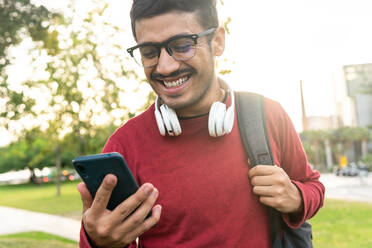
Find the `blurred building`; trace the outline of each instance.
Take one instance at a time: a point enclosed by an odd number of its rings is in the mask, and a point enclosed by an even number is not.
[[[307,116],[306,112],[304,96],[303,88],[303,84],[301,80],[300,82],[300,89],[302,112],[302,120],[303,130],[321,130],[334,129],[340,127],[340,122],[339,117],[338,115],[326,116]]]
[[[306,125],[307,130],[321,130],[334,129],[339,127],[339,120],[338,116],[308,116],[306,119],[307,124]]]
[[[310,130],[329,129],[338,128],[344,126],[351,126],[372,127],[372,63],[367,64],[345,65],[340,72],[334,83],[336,113],[332,116],[307,116],[306,114],[302,90],[302,81],[301,84],[302,107],[303,123],[303,130]]]
[[[355,126],[364,126],[362,127],[372,126],[372,63],[368,64],[348,65],[343,67],[344,72],[344,76],[347,89],[347,95],[351,101],[351,111],[352,121]]]
[[[307,116],[305,109],[302,88],[302,81],[301,84],[302,108],[303,120],[303,130],[321,130],[334,129],[345,126],[358,127],[367,127],[372,128],[372,63],[367,64],[345,65],[338,72],[334,74],[334,87],[335,103],[336,111],[334,116]],[[365,141],[361,142],[354,142],[353,144],[345,153],[349,161],[356,162],[365,155],[372,152],[372,141],[370,140],[369,142]],[[331,151],[328,151],[327,160],[327,165],[332,164]],[[329,144],[324,146],[327,151]]]

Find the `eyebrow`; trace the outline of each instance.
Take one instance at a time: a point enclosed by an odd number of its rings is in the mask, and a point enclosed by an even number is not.
[[[189,37],[195,35],[195,34],[182,33],[171,37],[168,39],[162,42],[144,42],[137,45],[136,47],[147,46],[152,45],[156,46],[159,45],[164,44],[172,40],[180,38]]]

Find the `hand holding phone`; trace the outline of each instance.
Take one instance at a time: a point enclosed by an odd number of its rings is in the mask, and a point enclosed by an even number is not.
[[[135,239],[155,225],[159,221],[161,212],[161,206],[157,205],[153,207],[158,195],[158,191],[153,185],[146,183],[139,188],[134,194],[130,196],[110,212],[106,210],[111,194],[116,186],[119,182],[119,178],[106,174],[102,183],[95,192],[95,197],[93,200],[86,184],[82,183],[78,184],[78,189],[81,195],[83,203],[83,223],[86,234],[90,237],[91,242],[96,245],[102,247],[123,247],[128,245]],[[146,219],[146,216],[152,208],[153,212],[152,215]],[[75,163],[80,160],[75,159]],[[116,173],[107,173],[111,175]]]

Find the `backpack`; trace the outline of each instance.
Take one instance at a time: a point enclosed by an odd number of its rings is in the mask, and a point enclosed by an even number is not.
[[[264,97],[258,94],[247,92],[236,92],[235,94],[236,102],[235,100],[237,114],[238,124],[242,141],[248,156],[250,160],[250,164],[252,168],[256,165],[273,165],[273,157],[267,132],[265,110]],[[306,222],[296,229],[289,228],[281,217],[281,213],[274,208],[268,207],[270,223],[270,233],[273,248],[312,248],[312,232],[311,225],[307,222]]]

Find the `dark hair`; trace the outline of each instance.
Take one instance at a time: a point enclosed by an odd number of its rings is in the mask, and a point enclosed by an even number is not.
[[[191,12],[195,12],[199,23],[205,29],[218,26],[218,18],[216,6],[216,0],[133,0],[133,2],[130,14],[131,20],[132,30],[134,38],[136,39],[136,34],[135,25],[136,21],[143,19],[148,18],[167,13],[172,11]]]

